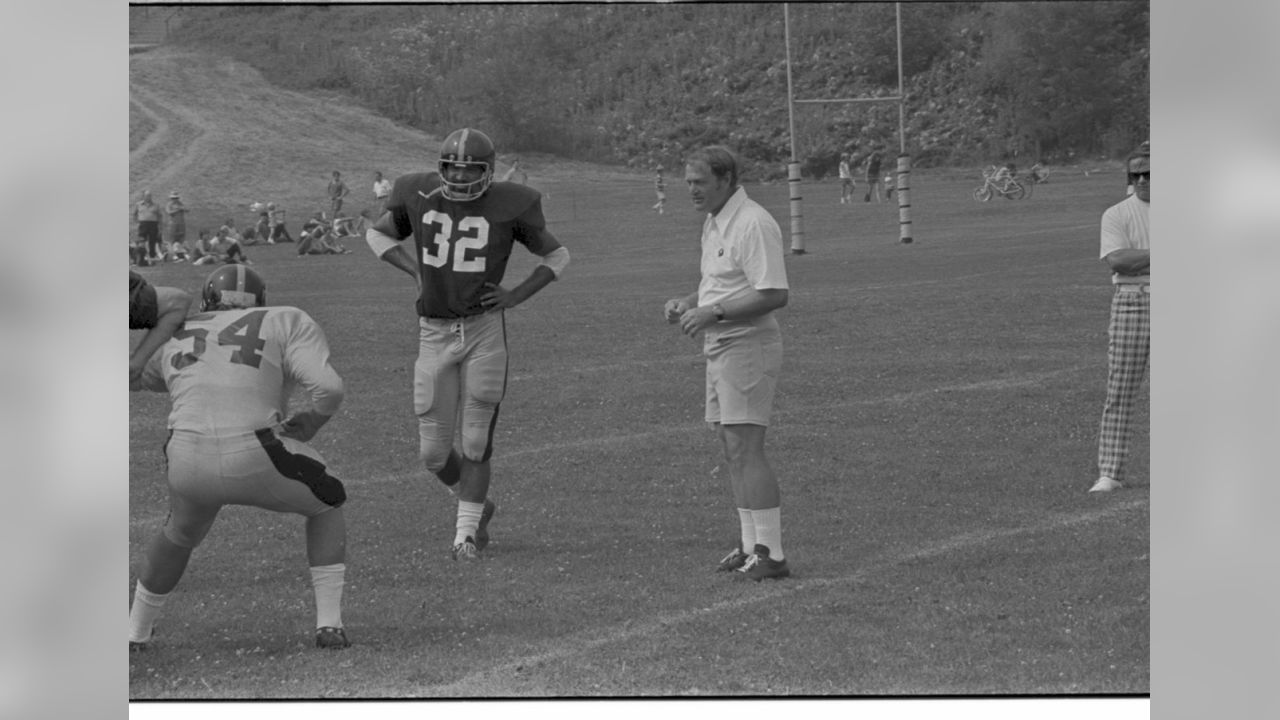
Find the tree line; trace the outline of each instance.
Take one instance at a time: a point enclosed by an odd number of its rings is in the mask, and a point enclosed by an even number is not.
[[[169,42],[230,55],[259,69],[269,81],[292,89],[345,91],[384,115],[440,136],[464,124],[482,127],[507,151],[549,153],[580,160],[646,168],[677,165],[688,147],[725,142],[761,167],[782,168],[791,156],[783,11],[781,4],[663,4],[359,5],[183,6]],[[1120,156],[1149,136],[1149,5],[1145,0],[1105,2],[901,3],[906,148],[918,167],[1005,161],[1060,163],[1086,158]],[[789,8],[792,83],[796,99],[891,97],[898,93],[897,15],[894,3],[792,3]],[[891,102],[805,103],[795,105],[796,153],[809,175],[833,174],[841,151],[898,150],[898,105]]]

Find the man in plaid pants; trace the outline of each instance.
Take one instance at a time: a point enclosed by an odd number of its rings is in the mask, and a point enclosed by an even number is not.
[[[1112,280],[1115,289],[1112,300],[1109,332],[1107,393],[1101,421],[1098,456],[1099,477],[1089,492],[1108,492],[1122,487],[1131,434],[1133,408],[1149,363],[1150,331],[1150,261],[1149,238],[1150,172],[1149,143],[1145,143],[1126,159],[1128,183],[1135,189],[1132,194],[1103,213],[1101,224],[1101,257],[1113,271]]]

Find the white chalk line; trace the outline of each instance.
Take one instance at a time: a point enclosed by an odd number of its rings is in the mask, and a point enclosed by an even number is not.
[[[1078,525],[1088,524],[1147,506],[1150,500],[1143,498],[1110,505],[1098,510],[1075,514],[1061,514],[1043,522],[1010,529],[975,531],[954,536],[935,543],[904,552],[891,552],[869,561],[856,570],[842,575],[809,579],[794,579],[761,585],[760,594],[724,600],[706,607],[575,634],[551,640],[557,645],[540,652],[520,656],[447,684],[431,686],[420,696],[453,696],[482,695],[502,689],[494,681],[542,663],[566,660],[585,655],[603,647],[665,632],[674,626],[741,612],[752,605],[786,602],[787,596],[853,584],[910,562],[935,558],[1018,536],[1056,531]]]
[[[996,391],[1037,385],[1053,377],[1072,374],[1088,367],[1082,365],[1055,370],[938,387],[869,398],[805,406],[804,415],[859,406],[868,406],[884,404],[902,404],[941,393]],[[705,427],[704,421],[682,423],[651,430],[590,437],[577,440],[556,442],[499,453],[498,462],[518,458],[543,454],[559,454],[567,450],[605,446],[694,432]],[[415,479],[434,480],[427,477],[425,469],[366,477],[346,475],[351,486],[371,485]],[[157,526],[167,517],[167,512],[130,519],[130,528]],[[781,408],[775,410],[775,417],[785,419],[792,411]]]

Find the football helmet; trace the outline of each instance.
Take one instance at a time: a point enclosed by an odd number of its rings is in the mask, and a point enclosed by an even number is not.
[[[229,264],[221,267],[210,274],[203,287],[201,311],[207,311],[239,308],[260,307],[266,305],[266,283],[259,274],[252,269],[242,264]]]
[[[475,129],[465,128],[451,132],[440,146],[438,168],[442,183],[441,192],[446,199],[457,201],[470,201],[481,197],[488,189],[492,181],[496,160],[496,151],[491,139],[484,133]],[[482,172],[479,178],[462,182],[457,182],[450,179],[449,168],[456,166],[481,168]]]

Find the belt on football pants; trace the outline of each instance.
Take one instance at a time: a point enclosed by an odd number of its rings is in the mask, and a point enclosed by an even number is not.
[[[1117,292],[1125,292],[1150,294],[1150,285],[1141,283],[1126,283],[1122,284],[1117,284],[1116,289]]]

